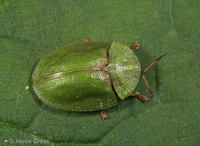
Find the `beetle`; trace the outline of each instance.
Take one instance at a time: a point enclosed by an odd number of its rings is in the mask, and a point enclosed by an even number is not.
[[[34,91],[38,97],[40,99],[47,105],[53,108],[60,110],[80,112],[96,111],[100,109],[102,118],[104,119],[108,118],[104,109],[117,105],[117,97],[123,100],[130,96],[135,96],[144,102],[145,102],[149,99],[139,93],[134,91],[141,76],[144,80],[147,88],[153,98],[153,94],[145,77],[144,74],[150,67],[168,53],[162,55],[151,64],[143,71],[141,71],[141,66],[134,52],[140,45],[137,41],[131,49],[123,43],[113,42],[110,45],[108,42],[90,41],[86,38],[83,42],[77,43],[53,50],[42,58],[39,61],[36,66],[32,75],[32,82]]]

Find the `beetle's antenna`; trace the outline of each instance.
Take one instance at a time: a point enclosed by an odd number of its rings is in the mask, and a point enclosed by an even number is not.
[[[148,90],[152,97],[153,100],[154,96],[152,91],[146,79],[146,78],[143,73],[150,69],[154,64],[158,62],[161,58],[167,55],[167,52],[165,53],[159,57],[148,66],[145,70],[141,72],[141,76],[143,79]]]
[[[159,57],[148,66],[143,72],[146,72],[148,70],[156,63],[163,57],[167,55],[167,52],[165,53]]]

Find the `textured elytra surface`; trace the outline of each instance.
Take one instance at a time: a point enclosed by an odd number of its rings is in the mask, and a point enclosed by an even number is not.
[[[69,111],[93,111],[107,108],[113,106],[117,104],[117,99],[112,87],[109,74],[105,71],[103,71],[105,65],[108,64],[108,58],[107,54],[108,50],[108,43],[104,42],[95,42],[91,41],[89,42],[82,42],[74,44],[54,50],[49,53],[42,58],[38,63],[35,68],[32,77],[33,87],[34,91],[39,98],[45,103],[51,107],[62,110]]]
[[[57,144],[65,143],[70,144],[80,144],[141,145],[199,145],[200,117],[199,112],[199,91],[200,83],[199,77],[200,71],[199,52],[199,25],[200,21],[199,14],[199,8],[200,4],[197,0],[186,1],[188,0],[175,1],[171,0],[161,1],[146,0],[140,1],[125,0],[105,1],[107,0],[95,1],[90,0],[84,1],[79,0],[71,1],[66,1],[62,0],[56,1],[24,1],[4,0],[0,2],[0,56],[1,60],[0,67],[0,81],[1,85],[0,90],[0,141],[2,145],[16,139],[39,139],[50,140],[50,143]],[[151,63],[151,62],[167,50],[168,55],[160,61],[160,62],[145,74],[155,95],[155,100],[144,105],[135,98],[129,98],[123,101],[119,101],[117,106],[106,111],[110,119],[102,121],[99,112],[83,113],[74,113],[57,111],[47,107],[38,101],[31,88],[31,76],[34,67],[40,58],[53,49],[76,42],[80,42],[84,38],[89,38],[93,40],[108,41],[119,41],[131,47],[136,40],[141,42],[141,48],[135,52],[140,62],[143,69]],[[142,80],[141,79],[136,90],[147,96],[149,95]],[[25,89],[26,85],[30,86],[30,90]]]

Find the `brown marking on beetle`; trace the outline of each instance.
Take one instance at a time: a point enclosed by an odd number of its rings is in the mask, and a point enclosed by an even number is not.
[[[112,89],[113,91],[112,81],[110,73],[109,75],[108,66],[108,56],[106,52],[103,56],[105,56],[102,58],[106,61],[104,62],[103,62],[102,66],[98,67],[99,68],[92,67],[91,71],[93,72],[100,71],[104,74],[105,79],[106,79],[108,84],[108,88]],[[107,68],[107,70],[104,69]]]
[[[107,61],[108,62],[104,63],[102,68],[103,70],[103,72],[107,73],[108,77],[107,83],[108,81],[108,87],[113,90],[114,90],[114,89],[111,76],[109,72],[109,66],[108,68],[109,62],[109,60],[108,53],[104,54],[104,55]],[[107,70],[104,69],[107,68]]]
[[[104,68],[107,64],[107,62],[104,62],[102,66],[99,68],[84,69],[75,71],[67,72],[61,72],[55,73],[51,75],[50,75],[47,77],[39,80],[37,83],[39,83],[46,80],[54,78],[60,77],[64,75],[77,72],[86,71],[91,71],[89,70],[94,71],[101,71],[106,74],[108,74],[108,72],[103,70],[105,69]],[[106,75],[105,76],[106,78]]]
[[[90,69],[82,69],[84,70],[80,70],[68,72],[60,72],[59,74],[59,72],[49,76],[46,78],[41,79],[36,83],[39,83],[46,80],[54,78],[60,77],[64,75],[77,72],[86,71],[90,71]]]
[[[112,79],[110,74],[109,73],[109,69],[108,71],[109,67],[108,69],[108,63],[107,63],[105,64],[104,64],[102,68],[104,69],[102,69],[104,73],[104,74],[108,75],[108,80],[107,78],[108,86],[111,90],[112,88],[113,90],[112,83]],[[106,66],[107,68],[107,70],[103,70],[105,69]]]
[[[87,52],[93,49],[96,49],[100,47],[98,46],[99,47],[94,46],[96,47],[91,47],[79,48],[75,50],[71,51],[74,52]]]
[[[36,84],[46,80],[55,78],[59,77],[72,73],[84,71],[90,71],[95,72],[99,71],[104,74],[105,79],[106,79],[108,84],[108,88],[113,89],[112,84],[112,80],[108,70],[108,57],[106,52],[103,56],[104,56],[103,59],[104,62],[103,62],[102,66],[101,66],[97,68],[93,67],[90,69],[84,69],[75,71],[67,72],[61,72],[55,73],[51,75],[48,76],[48,77],[41,79],[37,82],[36,83]],[[107,68],[107,70],[104,69]]]

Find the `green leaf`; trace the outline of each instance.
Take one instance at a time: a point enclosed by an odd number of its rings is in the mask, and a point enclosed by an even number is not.
[[[19,144],[19,140],[23,141],[30,140],[32,145],[34,139],[45,141],[52,145],[68,144],[72,145],[89,144],[99,145],[103,144],[116,145],[196,145],[200,144],[200,100],[199,95],[200,81],[199,77],[200,73],[200,43],[199,39],[200,33],[200,2],[195,0],[182,0],[178,1],[166,0],[144,0],[140,1],[132,0],[101,0],[97,1],[91,0],[61,0],[57,1],[53,0],[31,0],[27,1],[19,0],[0,0],[0,84],[0,145],[12,143]],[[66,112],[55,110],[45,105],[37,98],[32,89],[31,76],[34,68],[39,59],[53,49],[84,40],[82,38],[88,38],[92,40],[105,41],[111,42],[116,41],[124,43],[131,47],[135,41],[139,41],[142,45],[136,52],[143,70],[155,59],[165,52],[169,54],[146,73],[146,77],[155,95],[155,100],[151,100],[145,104],[141,103],[138,99],[131,97],[123,101],[119,100],[117,106],[106,110],[109,117],[106,121],[101,120],[100,112],[88,112],[84,113]],[[136,90],[149,97],[144,83],[141,79]]]

